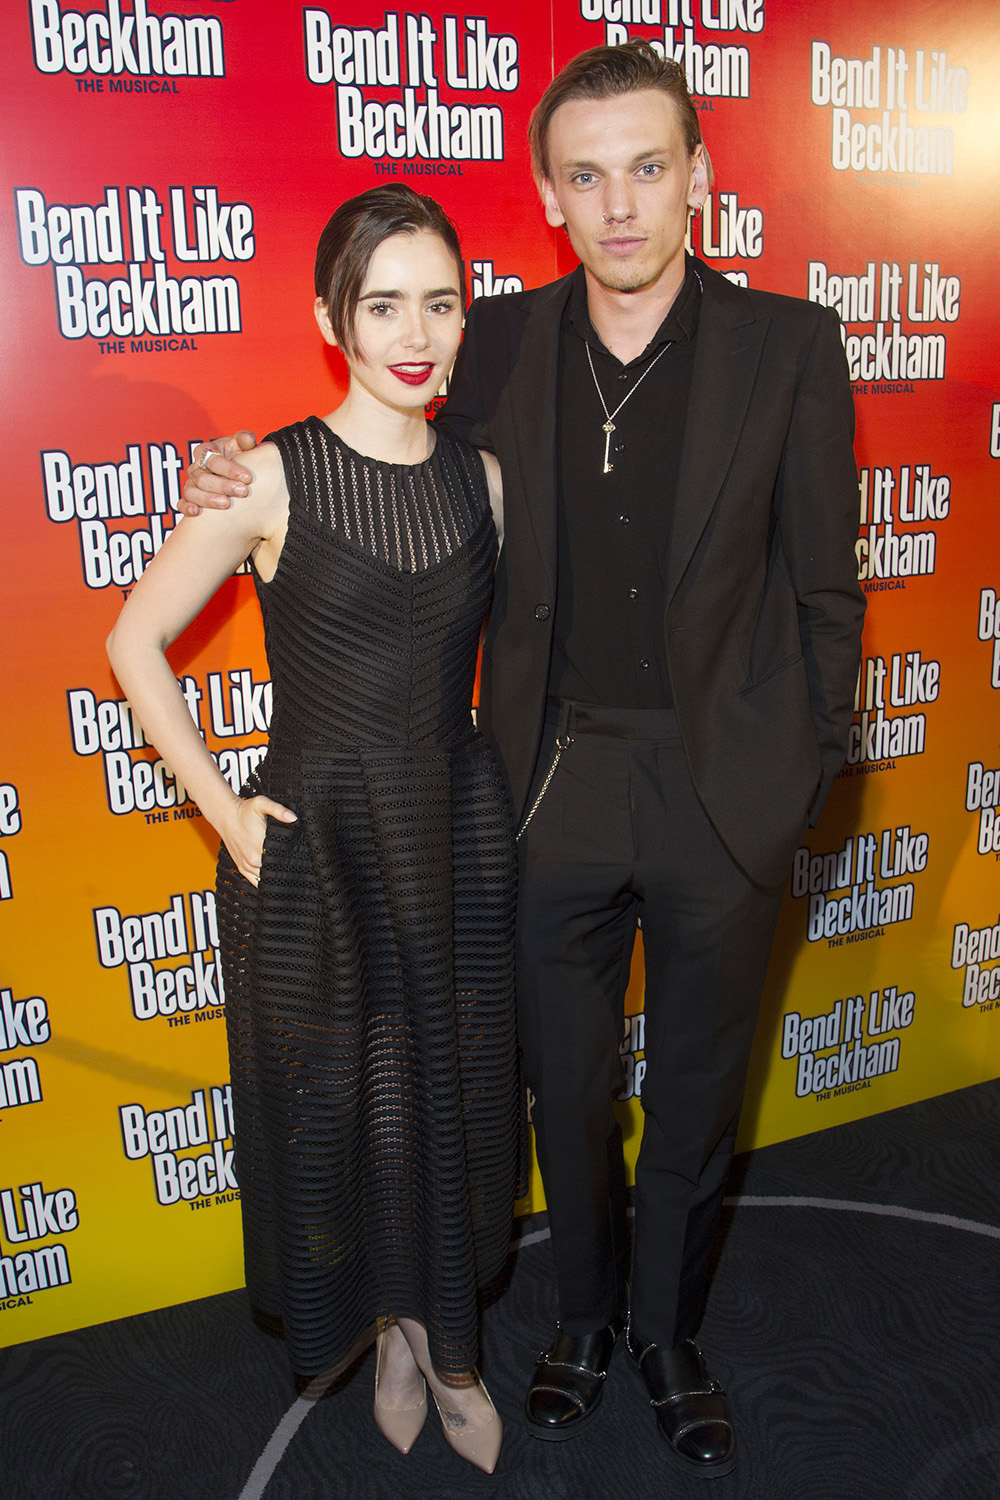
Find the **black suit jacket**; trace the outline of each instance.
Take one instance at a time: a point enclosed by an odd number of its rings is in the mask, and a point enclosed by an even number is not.
[[[669,550],[663,621],[671,683],[692,780],[710,819],[737,862],[757,883],[779,884],[808,821],[815,821],[843,761],[855,692],[865,600],[857,581],[858,484],[852,449],[854,413],[838,318],[832,311],[806,301],[740,288],[697,261],[704,288]],[[538,755],[544,712],[556,589],[557,385],[560,325],[570,286],[569,276],[542,288],[473,302],[442,418],[453,431],[498,454],[503,474],[505,535],[484,651],[480,723],[499,750],[516,808],[523,814]]]

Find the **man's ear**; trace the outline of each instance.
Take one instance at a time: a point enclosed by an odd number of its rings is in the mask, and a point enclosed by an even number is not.
[[[700,212],[706,200],[711,182],[709,161],[703,145],[699,143],[689,157],[690,169],[688,204],[692,211],[696,213]]]
[[[333,347],[340,347],[332,325],[326,301],[321,297],[316,297],[314,305],[314,314],[321,333],[325,341]]]
[[[565,224],[565,218],[560,209],[556,197],[555,189],[550,179],[543,174],[535,178],[536,186],[541,199],[547,223],[553,227],[559,227]]]

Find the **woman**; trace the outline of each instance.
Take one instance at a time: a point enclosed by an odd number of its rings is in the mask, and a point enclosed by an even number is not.
[[[497,461],[425,423],[424,408],[450,369],[461,335],[465,275],[455,229],[437,204],[396,183],[351,198],[334,213],[317,246],[315,315],[324,339],[342,350],[351,376],[347,397],[333,413],[276,431],[246,458],[256,477],[250,499],[179,525],[131,594],[108,642],[112,664],[147,733],[221,835],[218,889],[248,1285],[258,1318],[285,1336],[300,1385],[343,1362],[376,1318],[381,1319],[374,1414],[383,1433],[406,1453],[422,1427],[429,1385],[451,1446],[490,1473],[501,1443],[501,1423],[475,1371],[477,1294],[502,1268],[517,1183],[518,1119],[512,985],[513,868],[510,805],[490,750],[472,726],[470,707],[480,623],[488,607],[498,542],[500,485]],[[275,696],[268,755],[239,798],[230,790],[194,725],[164,652],[246,555],[252,557]]]

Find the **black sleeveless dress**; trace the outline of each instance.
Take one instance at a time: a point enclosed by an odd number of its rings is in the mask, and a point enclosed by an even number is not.
[[[473,725],[470,710],[480,626],[490,601],[497,544],[481,459],[472,447],[440,430],[431,459],[406,467],[363,458],[312,417],[269,436],[281,451],[291,502],[286,541],[272,582],[257,582],[274,695],[268,754],[243,793],[263,792],[298,813],[296,824],[269,823],[258,890],[239,876],[222,846],[217,884],[248,1288],[254,1309],[282,1327],[296,1373],[309,1376],[335,1366],[379,1313],[412,1316],[426,1324],[433,1360],[445,1372],[468,1370],[477,1358],[477,1292],[497,1276],[505,1259],[520,1159],[513,979],[514,861],[510,801],[491,750]]]

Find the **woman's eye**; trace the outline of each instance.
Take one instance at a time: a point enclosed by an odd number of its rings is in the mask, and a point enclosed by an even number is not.
[[[444,315],[452,312],[456,304],[452,301],[442,301],[430,305],[429,310],[434,313]]]
[[[368,303],[368,308],[371,313],[377,316],[384,316],[392,311],[392,304],[385,302]]]

